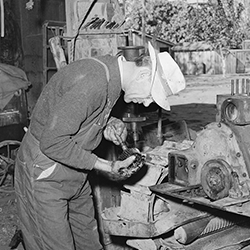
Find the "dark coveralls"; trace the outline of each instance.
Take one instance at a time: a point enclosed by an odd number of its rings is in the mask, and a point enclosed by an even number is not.
[[[94,217],[94,209],[90,186],[87,177],[88,173],[93,167],[97,158],[92,152],[101,141],[103,131],[111,110],[121,91],[120,77],[117,58],[109,56],[99,58],[102,62],[92,59],[84,59],[70,64],[56,73],[45,87],[32,114],[30,126],[21,144],[17,157],[15,169],[15,187],[18,204],[18,211],[20,219],[20,225],[24,238],[26,250],[95,250],[102,249],[99,239],[97,223]],[[107,72],[106,64],[109,68]]]

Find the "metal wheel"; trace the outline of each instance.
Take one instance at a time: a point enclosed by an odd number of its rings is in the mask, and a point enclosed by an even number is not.
[[[7,140],[0,142],[0,191],[9,191],[9,186],[13,187],[14,167],[16,155],[18,149],[21,143],[21,142],[13,140]],[[7,184],[7,176],[10,175],[11,177],[10,181]],[[8,186],[8,188],[5,187]]]

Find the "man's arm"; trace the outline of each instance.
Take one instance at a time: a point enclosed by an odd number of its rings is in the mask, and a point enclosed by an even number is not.
[[[84,76],[82,76],[70,91],[66,92],[61,99],[59,103],[57,103],[49,117],[47,123],[44,127],[40,142],[41,151],[50,158],[63,164],[76,168],[92,169],[98,157],[89,151],[84,150],[74,139],[74,135],[78,132],[81,126],[93,112],[101,112],[100,108],[106,95],[105,89],[101,88],[97,89],[93,87],[89,89],[86,82]],[[97,79],[95,84],[99,85],[103,84]]]

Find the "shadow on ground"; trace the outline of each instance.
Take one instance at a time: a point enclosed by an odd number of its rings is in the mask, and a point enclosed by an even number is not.
[[[192,130],[198,131],[202,129],[208,124],[212,122],[215,122],[216,118],[217,108],[216,110],[216,105],[210,104],[198,104],[195,103],[191,104],[173,106],[171,107],[171,111],[168,115],[170,120],[185,120],[189,128],[194,129]]]

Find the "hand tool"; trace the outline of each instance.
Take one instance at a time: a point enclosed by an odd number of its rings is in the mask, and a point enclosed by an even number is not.
[[[121,161],[125,160],[126,159],[131,156],[135,155],[136,157],[134,161],[131,165],[130,168],[133,169],[137,169],[137,170],[143,166],[146,157],[142,154],[141,153],[137,148],[128,148],[126,144],[122,139],[116,132],[114,126],[113,128],[114,134],[121,147],[123,151],[118,157],[117,159]]]

